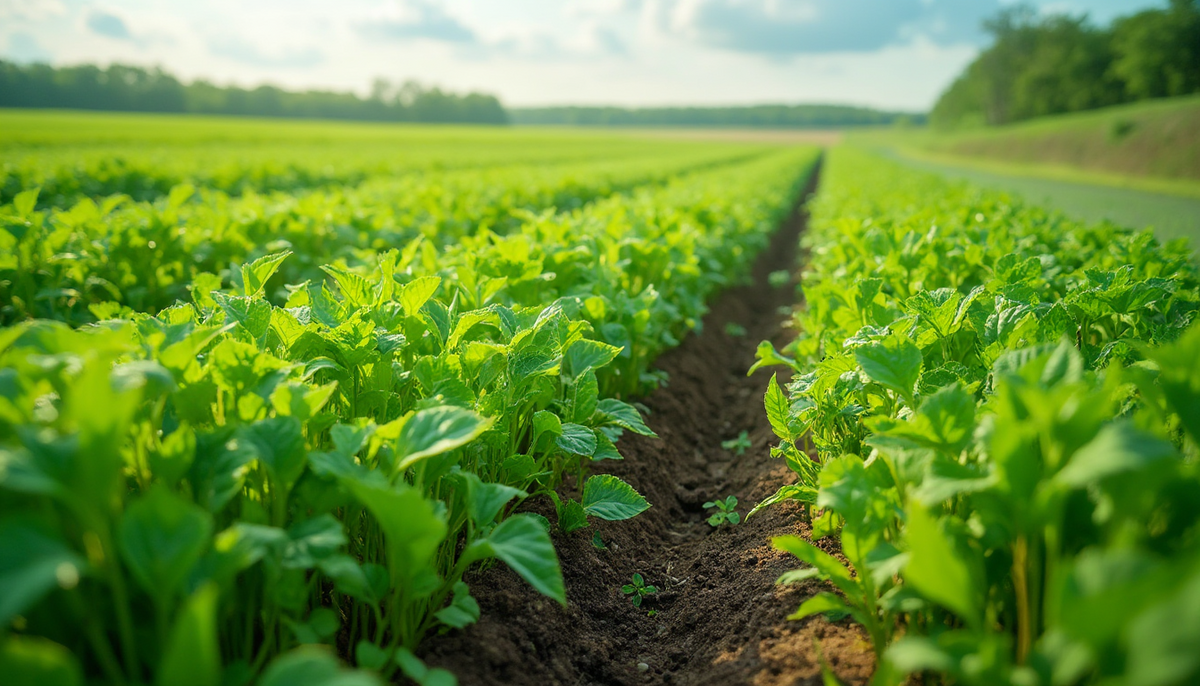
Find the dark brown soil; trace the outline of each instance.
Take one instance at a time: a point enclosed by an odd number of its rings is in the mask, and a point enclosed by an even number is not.
[[[765,339],[780,345],[788,341],[780,308],[794,303],[794,285],[773,289],[766,276],[777,269],[795,272],[798,240],[807,218],[799,208],[756,262],[751,284],[731,288],[716,301],[704,322],[703,335],[692,335],[657,362],[669,375],[669,384],[643,400],[659,440],[628,435],[619,442],[625,461],[600,464],[634,486],[653,503],[650,510],[627,522],[597,522],[593,528],[555,537],[570,600],[566,609],[536,593],[507,568],[498,565],[467,579],[483,610],[480,621],[467,629],[427,640],[422,655],[429,665],[450,668],[464,685],[618,684],[753,685],[767,686],[822,683],[816,644],[843,683],[864,684],[873,671],[873,657],[863,631],[847,621],[832,624],[820,616],[793,623],[785,619],[807,597],[825,588],[817,581],[781,588],[774,583],[780,574],[800,563],[768,545],[771,535],[807,533],[796,506],[788,504],[766,510],[738,526],[714,529],[707,524],[703,502],[732,494],[739,497],[741,514],[793,478],[786,466],[768,455],[774,439],[761,404],[770,370],[746,378],[758,342]],[[661,591],[639,611],[620,590],[637,571]],[[720,445],[746,429],[753,446],[739,457]],[[738,338],[724,332],[727,322],[744,326],[748,334]],[[594,548],[591,537],[597,528],[608,550]]]

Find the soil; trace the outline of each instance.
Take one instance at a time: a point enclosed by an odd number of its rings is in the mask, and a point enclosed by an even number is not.
[[[633,485],[653,504],[650,510],[627,522],[597,522],[589,529],[555,537],[568,591],[567,608],[537,594],[502,564],[466,578],[483,611],[480,621],[464,630],[429,639],[421,652],[428,665],[449,668],[463,685],[726,685],[785,686],[822,683],[818,648],[843,684],[865,684],[875,664],[866,635],[848,620],[832,623],[819,616],[792,623],[786,619],[806,598],[828,587],[814,580],[791,586],[775,586],[779,574],[802,565],[769,545],[771,536],[808,533],[797,506],[789,503],[764,510],[739,525],[712,528],[702,503],[736,494],[741,514],[794,478],[790,470],[768,455],[774,440],[761,400],[773,369],[746,376],[759,341],[771,340],[780,347],[791,337],[781,326],[794,302],[795,284],[776,288],[768,284],[767,274],[779,270],[796,271],[799,239],[807,218],[801,205],[779,231],[754,266],[750,284],[733,287],[716,299],[701,329],[658,360],[657,366],[669,374],[669,383],[641,401],[650,411],[647,422],[659,439],[628,435],[618,443],[625,461],[600,463],[594,471],[613,473]],[[638,610],[620,590],[636,571],[660,590]],[[739,456],[720,444],[746,430],[752,446]],[[745,336],[732,336],[724,330],[730,322],[746,328]],[[597,529],[608,549],[596,549],[591,538]]]

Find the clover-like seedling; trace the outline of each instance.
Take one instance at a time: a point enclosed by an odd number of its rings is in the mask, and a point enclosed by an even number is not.
[[[717,509],[708,517],[708,522],[713,528],[718,527],[722,524],[727,523],[734,526],[740,522],[740,516],[736,511],[738,500],[736,496],[731,495],[722,500],[720,499],[704,503],[703,507],[706,509]]]
[[[633,605],[640,608],[645,597],[657,593],[658,589],[654,586],[645,584],[643,576],[639,573],[632,574],[632,583],[624,585],[622,589],[623,594],[630,596]]]
[[[739,324],[732,322],[725,323],[724,330],[725,334],[732,337],[743,337],[747,335],[747,329]]]
[[[791,274],[786,270],[779,270],[777,271],[772,271],[768,276],[768,281],[771,286],[775,288],[779,288],[788,284],[791,279]]]
[[[748,437],[748,432],[743,429],[736,438],[724,441],[720,444],[722,448],[733,451],[737,456],[741,456],[753,445]]]

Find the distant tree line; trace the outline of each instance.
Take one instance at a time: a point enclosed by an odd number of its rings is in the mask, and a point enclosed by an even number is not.
[[[1152,98],[1169,97],[1200,93],[1200,0],[1171,0],[1168,6],[1118,18],[1108,28],[1096,27],[1085,16],[1041,15],[1027,5],[1009,8],[984,25],[994,38],[993,42],[939,98],[930,115],[931,124],[943,127],[1008,123],[1052,114],[1077,111]]]
[[[531,125],[658,127],[682,126],[701,127],[794,128],[825,128],[880,125],[903,123],[921,123],[924,119],[923,115],[881,111],[867,108],[835,105],[759,105],[732,107],[684,107],[634,108],[565,106],[561,107],[517,108],[510,110],[510,116],[514,124]]]
[[[477,93],[459,95],[409,82],[399,86],[377,79],[369,97],[363,98],[352,93],[315,90],[295,92],[268,85],[253,88],[223,87],[201,80],[186,84],[159,68],[150,69],[116,64],[103,68],[92,65],[57,67],[44,64],[23,65],[0,60],[0,107],[39,108],[61,108],[147,112],[165,112],[351,120],[499,124],[508,123],[508,115],[496,96]]]

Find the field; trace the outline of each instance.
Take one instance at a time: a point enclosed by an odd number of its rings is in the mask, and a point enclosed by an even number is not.
[[[1200,674],[1200,355],[1200,279],[1189,247],[1115,225],[1082,223],[1011,197],[912,171],[832,136],[792,137],[304,123],[189,117],[0,112],[0,222],[0,642],[4,684],[635,684],[1191,684]]]
[[[1056,209],[1077,220],[1092,223],[1106,221],[1122,226],[1153,229],[1160,240],[1187,238],[1193,247],[1200,244],[1200,196],[1161,193],[1134,187],[1108,185],[1078,178],[1048,178],[1037,169],[993,165],[964,158],[929,157],[921,154],[912,154],[911,149],[884,146],[874,147],[881,155],[911,168],[969,182],[975,185],[1009,193],[1027,203]]]
[[[1193,96],[1146,101],[1082,112],[1044,117],[1016,124],[946,132],[936,131],[916,132],[897,141],[909,154],[929,160],[969,166],[982,170],[1053,180],[1129,188],[1162,194],[1200,198],[1200,98]]]

